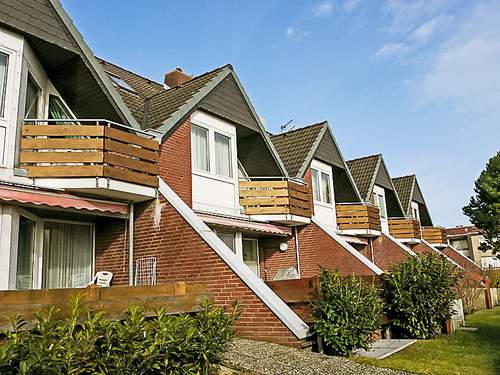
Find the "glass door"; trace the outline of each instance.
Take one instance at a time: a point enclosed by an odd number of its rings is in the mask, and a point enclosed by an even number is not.
[[[258,239],[245,239],[245,237],[242,241],[242,254],[243,262],[257,275],[259,275],[259,267],[258,244]]]
[[[17,261],[16,284],[16,289],[21,290],[33,289],[33,265],[35,246],[35,230],[36,222],[20,215],[19,228]]]
[[[44,225],[42,287],[45,288],[73,288],[85,286],[91,281],[92,277],[93,253],[93,228],[91,225],[46,221]]]

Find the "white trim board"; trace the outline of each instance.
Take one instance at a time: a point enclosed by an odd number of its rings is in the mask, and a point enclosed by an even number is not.
[[[381,275],[385,272],[364,256],[357,250],[347,242],[347,241],[334,231],[322,223],[313,218],[312,221],[314,223],[343,247],[350,253],[360,261],[377,275]]]
[[[308,337],[309,326],[255,274],[239,259],[227,245],[221,240],[171,188],[167,185],[163,179],[159,178],[159,192],[203,239],[236,274],[288,328],[299,340]]]

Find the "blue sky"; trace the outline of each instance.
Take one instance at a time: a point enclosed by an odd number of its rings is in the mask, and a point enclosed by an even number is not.
[[[460,211],[473,192],[473,183],[489,158],[500,148],[500,1],[421,0],[409,1],[396,0],[374,1],[363,0],[301,1],[245,1],[211,0],[201,1],[62,0],[64,6],[96,55],[162,83],[164,73],[178,66],[190,74],[198,74],[228,63],[232,64],[258,112],[270,131],[277,132],[280,126],[292,119],[296,127],[328,119],[346,159],[381,152],[392,176],[416,173],[435,223],[448,226],[469,223]]]

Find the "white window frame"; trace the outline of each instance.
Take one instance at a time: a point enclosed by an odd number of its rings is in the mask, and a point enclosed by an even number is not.
[[[335,206],[335,196],[333,186],[333,170],[328,165],[317,160],[313,160],[311,164],[311,183],[313,191],[313,199],[314,203],[326,207],[331,208]],[[327,203],[327,202],[323,200],[324,196],[323,186],[322,179],[322,174],[327,175],[330,188],[330,197],[331,203]],[[314,190],[315,190],[313,178],[314,171],[318,174],[319,190],[319,196],[320,200],[316,199]]]
[[[385,193],[385,189],[379,186],[375,185],[374,186],[373,190],[374,200],[374,205],[379,209],[379,213],[381,220],[386,221],[388,220],[387,207],[387,203]],[[383,199],[384,205],[384,210],[381,210],[380,204],[378,200]]]
[[[243,240],[256,241],[257,247],[256,245],[257,253],[257,276],[260,277],[260,251],[259,240],[256,238],[252,238],[244,236],[242,232],[220,229],[215,229],[214,231],[218,236],[221,234],[225,235],[229,234],[233,234],[234,238],[234,243],[235,247],[234,251],[237,257],[243,262]]]
[[[47,222],[56,222],[60,223],[82,225],[91,226],[92,238],[92,255],[91,276],[95,275],[95,267],[96,259],[95,255],[96,239],[96,234],[95,223],[91,222],[71,220],[65,220],[46,218],[40,217],[20,207],[16,207],[18,221],[20,216],[23,216],[35,222],[35,230],[34,249],[32,265],[33,265],[32,276],[32,289],[41,289],[43,281],[43,256],[44,224]],[[10,273],[12,276],[12,288],[14,289],[16,285],[14,281],[17,276],[17,265],[19,225],[17,225],[16,236],[15,241],[12,241],[11,246],[11,256],[14,260],[11,264],[12,269]]]
[[[420,221],[420,219],[419,206],[417,202],[413,201],[411,203],[411,214],[412,218],[413,218]],[[415,214],[416,212],[416,216]]]

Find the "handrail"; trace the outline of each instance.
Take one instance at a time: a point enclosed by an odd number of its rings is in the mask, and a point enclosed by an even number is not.
[[[273,180],[284,181],[288,181],[303,185],[308,186],[308,183],[302,179],[297,177],[272,176],[247,176],[237,178],[241,181],[263,180]]]
[[[358,205],[370,207],[378,208],[376,205],[370,202],[337,202],[336,205],[346,205],[344,206],[351,205]]]
[[[65,122],[72,123],[76,126],[83,126],[80,124],[74,124],[76,123],[87,122],[91,122],[97,125],[108,125],[106,126],[112,125],[120,127],[134,132],[139,133],[151,139],[157,138],[156,137],[145,131],[133,128],[129,126],[115,122],[110,120],[102,119],[84,119],[75,118],[71,119],[25,119],[22,121],[26,124],[27,122],[32,123],[35,125],[47,125],[40,123],[47,122],[59,122],[57,123]]]

